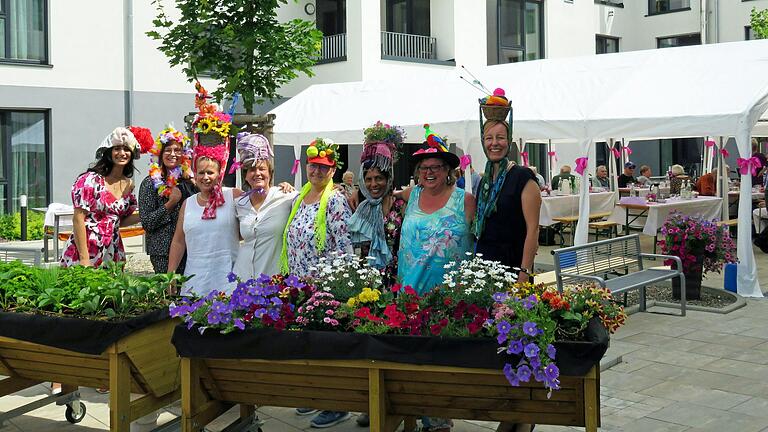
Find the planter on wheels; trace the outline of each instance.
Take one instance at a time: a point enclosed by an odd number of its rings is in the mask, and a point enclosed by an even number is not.
[[[170,341],[171,334],[178,321],[169,319],[167,310],[159,310],[131,320],[116,323],[12,313],[0,313],[0,374],[8,377],[0,381],[0,398],[43,382],[60,382],[64,392],[76,390],[80,386],[110,389],[110,431],[129,432],[131,422],[173,402],[180,398],[180,362]],[[141,396],[131,401],[131,393]]]

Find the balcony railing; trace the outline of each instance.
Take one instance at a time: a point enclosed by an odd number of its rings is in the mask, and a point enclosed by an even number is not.
[[[427,36],[381,31],[381,48],[383,57],[394,57],[423,60],[436,60],[436,38]]]
[[[347,36],[345,32],[340,34],[332,35],[323,37],[321,45],[321,55],[318,63],[326,63],[342,61],[346,61],[347,51]]]

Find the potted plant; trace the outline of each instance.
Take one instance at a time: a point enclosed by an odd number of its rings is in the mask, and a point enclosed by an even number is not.
[[[702,277],[709,272],[720,273],[725,263],[737,263],[736,248],[727,226],[718,227],[717,220],[708,220],[698,217],[685,215],[678,212],[673,212],[666,219],[661,229],[662,239],[658,242],[662,254],[677,256],[681,259],[686,281],[686,299],[700,299]],[[673,281],[673,298],[680,299],[679,281],[676,277]],[[663,264],[675,266],[674,261],[666,260]]]

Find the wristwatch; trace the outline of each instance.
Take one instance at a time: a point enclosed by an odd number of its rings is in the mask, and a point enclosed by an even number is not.
[[[519,267],[519,272],[524,272],[529,275],[530,275],[530,271],[526,268],[522,267]]]

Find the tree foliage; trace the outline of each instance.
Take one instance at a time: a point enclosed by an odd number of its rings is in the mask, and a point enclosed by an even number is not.
[[[288,0],[176,0],[174,5],[180,13],[180,18],[167,15],[162,0],[153,0],[158,14],[153,21],[155,30],[146,32],[152,39],[162,42],[159,49],[168,57],[171,66],[181,66],[189,81],[196,80],[201,72],[219,81],[220,85],[212,94],[219,101],[235,92],[241,93],[247,113],[252,113],[254,104],[279,97],[278,88],[297,77],[300,71],[312,77],[311,69],[319,56],[322,33],[317,30],[313,22],[297,19],[282,23],[277,20],[277,9],[282,4],[286,4]]]
[[[750,17],[751,28],[757,39],[768,39],[768,9],[758,11],[757,9],[753,7]]]

